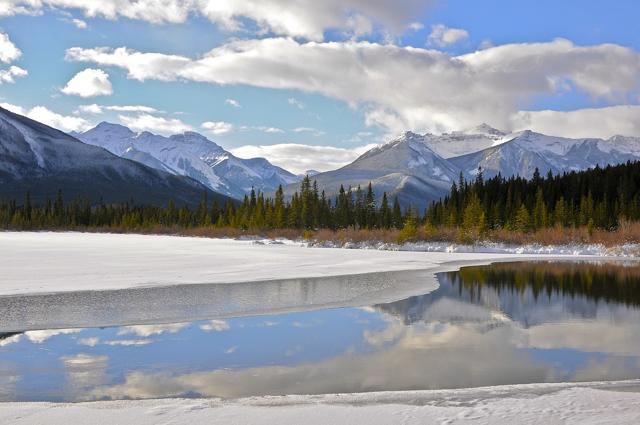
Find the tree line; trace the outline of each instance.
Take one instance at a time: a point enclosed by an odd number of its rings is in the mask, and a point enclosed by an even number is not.
[[[640,221],[640,162],[630,163],[556,175],[549,173],[543,178],[536,169],[532,179],[517,177],[505,178],[501,175],[485,180],[481,168],[473,181],[466,181],[461,175],[447,196],[430,204],[421,215],[415,208],[402,209],[396,196],[391,201],[385,192],[378,201],[371,184],[364,188],[341,187],[337,196],[329,197],[306,175],[297,191],[287,199],[281,186],[272,197],[252,190],[241,202],[228,201],[223,205],[208,202],[205,194],[197,208],[179,207],[172,201],[163,207],[136,204],[135,200],[120,204],[91,203],[80,198],[65,202],[62,191],[54,199],[35,205],[27,192],[23,201],[0,201],[0,229],[17,229],[119,228],[131,230],[161,226],[186,228],[204,226],[229,227],[239,229],[381,229],[402,229],[409,237],[421,223],[431,228],[457,228],[463,237],[481,236],[494,229],[528,232],[551,226],[615,229],[621,220]]]
[[[204,226],[230,227],[241,229],[278,229],[283,228],[306,229],[337,229],[351,227],[355,229],[392,228],[402,228],[412,212],[402,210],[396,197],[391,203],[385,192],[378,204],[371,184],[365,189],[359,187],[355,189],[341,187],[338,195],[332,199],[318,189],[317,183],[307,176],[302,179],[300,188],[287,201],[281,185],[272,198],[253,190],[239,203],[228,200],[222,206],[216,201],[209,203],[205,194],[197,208],[178,207],[171,200],[166,207],[160,207],[136,204],[135,200],[121,204],[107,204],[100,202],[94,205],[80,198],[65,203],[61,190],[54,200],[48,200],[42,204],[34,205],[28,192],[21,204],[15,200],[0,202],[0,227],[7,229],[103,228],[108,227],[123,229],[150,228],[157,226],[186,228]]]
[[[506,178],[500,175],[485,180],[480,168],[474,181],[466,181],[461,177],[458,183],[454,183],[449,194],[441,200],[431,203],[425,212],[425,222],[432,226],[456,227],[470,234],[481,234],[492,229],[504,229],[527,232],[555,226],[568,227],[586,226],[591,229],[615,230],[622,220],[635,221],[640,220],[640,162],[628,162],[624,164],[554,175],[550,172],[543,178],[536,168],[532,179],[517,177]]]

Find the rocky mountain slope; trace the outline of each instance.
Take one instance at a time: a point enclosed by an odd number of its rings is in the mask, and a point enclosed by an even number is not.
[[[0,108],[0,198],[22,201],[28,191],[35,202],[55,198],[60,189],[65,199],[81,197],[95,202],[102,199],[106,202],[126,202],[132,199],[139,203],[166,205],[171,199],[180,204],[196,205],[206,192],[209,198],[223,202],[228,198],[214,192],[192,179],[151,168],[135,161],[119,157],[101,148],[85,144],[67,134],[25,117]]]
[[[204,136],[194,132],[188,132],[167,137],[146,132],[136,133],[121,125],[102,122],[98,126],[83,133],[74,134],[77,138],[86,143],[104,148],[116,155],[126,158],[133,159],[151,167],[179,175],[191,177],[215,191],[240,199],[253,188],[265,192],[274,192],[280,184],[286,185],[298,182],[301,178],[272,164],[264,158],[242,159],[235,156]]]

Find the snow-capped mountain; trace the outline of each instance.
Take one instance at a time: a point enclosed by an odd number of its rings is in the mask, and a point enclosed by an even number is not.
[[[427,134],[421,136],[424,142],[434,151],[444,158],[451,158],[479,151],[502,143],[508,135],[501,131],[491,127],[485,123],[465,131],[456,131],[449,133],[445,133],[441,135]]]
[[[387,192],[388,196],[397,196],[403,205],[414,205],[422,208],[426,205],[427,199],[435,199],[448,191],[453,183],[458,177],[460,170],[429,147],[423,136],[411,132],[407,132],[400,137],[390,142],[374,148],[359,157],[352,163],[337,170],[317,174],[313,178],[327,195],[334,196],[343,184],[346,190],[349,186],[355,189],[359,184],[363,189],[371,182],[379,199],[383,192]],[[286,188],[286,193],[290,194],[297,190],[297,185],[293,185]]]
[[[299,177],[279,167],[273,165],[263,158],[242,159],[235,156],[201,134],[190,132],[166,137],[148,132],[136,133],[124,126],[103,122],[94,128],[75,136],[86,143],[102,147],[119,156],[135,160],[154,168],[195,179],[214,190],[236,198],[241,198],[253,188],[265,192],[274,192],[280,184],[284,186],[300,181]]]
[[[197,204],[206,192],[210,198],[223,202],[228,198],[213,192],[194,180],[148,167],[137,162],[119,157],[104,149],[83,143],[67,134],[25,117],[0,108],[0,197],[23,201],[27,190],[35,201],[54,199],[60,189],[66,199],[80,197],[94,201],[102,199],[106,202],[126,202],[132,199],[137,202],[165,205],[172,199],[179,204]]]
[[[616,164],[640,159],[640,138],[616,136],[606,140],[594,138],[582,139],[575,139],[550,136],[526,130],[506,136],[499,144],[480,151],[449,159],[452,163],[459,167],[466,175],[474,175],[479,167],[483,168],[485,176],[492,177],[500,173],[506,177],[517,175],[528,178],[532,176],[537,167],[542,175],[550,171],[555,174],[567,171],[576,171],[592,168],[598,165]]]
[[[461,173],[467,179],[473,179],[481,166],[486,178],[499,174],[508,177],[516,175],[531,178],[536,168],[544,175],[550,170],[555,174],[567,171],[575,171],[629,161],[640,160],[640,138],[616,136],[606,140],[594,138],[584,139],[574,139],[544,135],[529,130],[508,134],[484,124],[468,130],[439,135],[429,134],[420,135],[410,132],[366,152],[352,163],[338,170],[317,174],[314,178],[329,196],[335,196],[341,184],[347,187],[366,186],[371,181],[378,198],[386,191],[389,196],[397,195],[401,203],[422,209],[431,201],[446,195]],[[290,194],[298,187],[290,186],[285,191]]]

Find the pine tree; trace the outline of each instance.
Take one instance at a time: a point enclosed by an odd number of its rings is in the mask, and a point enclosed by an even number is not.
[[[386,229],[391,228],[392,224],[392,217],[388,202],[388,200],[386,192],[383,192],[379,214],[379,227]]]
[[[398,229],[401,229],[404,224],[401,207],[397,196],[395,196],[394,201],[392,213],[392,226]]]
[[[528,210],[524,204],[521,204],[518,210],[516,215],[514,224],[515,230],[523,232],[528,232],[530,228],[530,215]]]
[[[402,228],[399,233],[397,242],[400,244],[413,240],[417,235],[418,231],[417,226],[417,218],[412,209],[410,208],[407,213],[405,221]]]

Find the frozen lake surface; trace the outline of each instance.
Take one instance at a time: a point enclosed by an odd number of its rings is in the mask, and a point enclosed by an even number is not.
[[[4,401],[76,401],[192,397],[237,397],[293,394],[361,393],[376,391],[404,391],[463,388],[515,384],[624,380],[640,378],[640,269],[633,263],[522,262],[470,267],[438,274],[437,290],[424,272],[360,275],[356,277],[268,282],[257,285],[203,285],[134,290],[6,297],[1,300],[6,311],[30,311],[46,320],[47,312],[61,320],[86,320],[94,325],[60,329],[62,322],[44,329],[34,322],[19,330],[20,317],[10,314],[0,319],[0,399]],[[424,281],[426,293],[388,302],[366,302],[368,295],[404,283],[413,291]],[[323,292],[324,285],[334,291],[343,288],[331,302]],[[139,309],[125,308],[127,298]],[[319,297],[322,303],[302,303]],[[638,385],[629,385],[624,390],[635,391]],[[69,297],[60,305],[58,297]],[[358,306],[348,303],[358,298]]]

